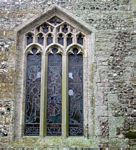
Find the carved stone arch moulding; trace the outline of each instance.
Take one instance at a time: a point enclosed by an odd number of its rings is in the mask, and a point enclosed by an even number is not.
[[[75,17],[65,10],[57,6],[53,6],[46,12],[40,15],[33,18],[28,22],[24,24],[17,28],[17,38],[16,43],[17,53],[16,68],[18,76],[15,88],[17,94],[15,95],[16,103],[16,107],[15,132],[15,137],[21,138],[24,134],[25,119],[25,111],[26,81],[26,71],[27,57],[28,53],[36,55],[40,52],[41,74],[40,98],[39,111],[40,117],[39,119],[37,131],[39,136],[45,137],[47,134],[47,125],[45,122],[45,118],[47,118],[46,113],[46,101],[45,101],[47,94],[47,81],[46,77],[47,73],[46,67],[48,63],[48,54],[53,53],[54,49],[52,48],[56,48],[56,52],[62,56],[62,83],[65,82],[67,83],[67,69],[68,65],[67,62],[69,53],[73,53],[77,48],[77,54],[83,54],[83,119],[84,117],[83,126],[84,136],[93,136],[93,115],[91,109],[93,107],[91,104],[93,90],[88,88],[92,85],[90,80],[91,72],[91,66],[94,60],[94,34],[95,30],[91,28],[84,22],[79,19],[80,18]],[[68,85],[62,84],[62,92],[63,92],[62,97],[62,111],[65,111],[62,115],[62,136],[68,136],[68,131],[67,126],[65,126],[68,122],[67,118],[68,112],[65,108],[67,101],[67,96],[68,92],[66,90]]]
[[[31,52],[29,53],[33,53],[32,50],[33,48],[37,48],[37,53],[41,52],[42,54],[43,52],[43,47],[41,47],[41,45],[37,43],[35,44],[32,43],[28,45],[24,51],[25,55],[27,55],[27,53]]]

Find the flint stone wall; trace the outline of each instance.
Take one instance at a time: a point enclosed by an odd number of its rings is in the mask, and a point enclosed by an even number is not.
[[[44,149],[64,149],[89,148],[108,147],[111,149],[136,149],[136,71],[136,0],[60,0],[0,0],[0,148],[19,149]],[[93,112],[95,128],[94,134],[95,136],[85,140],[82,142],[77,139],[75,145],[70,138],[68,141],[62,140],[59,141],[54,139],[52,146],[47,146],[45,141],[32,139],[15,140],[14,130],[14,120],[16,119],[15,112],[15,89],[16,79],[18,76],[18,70],[16,70],[16,46],[15,48],[16,40],[15,29],[18,25],[22,24],[30,18],[47,10],[53,4],[59,5],[75,15],[87,23],[92,27],[96,29],[94,42],[95,47],[94,52],[95,60],[91,70],[93,73],[90,78],[93,85],[90,89],[93,89],[93,95],[91,95],[94,107],[92,111]],[[57,143],[62,143],[59,145],[55,144]]]

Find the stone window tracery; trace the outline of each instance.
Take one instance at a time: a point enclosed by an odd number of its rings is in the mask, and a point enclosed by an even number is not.
[[[41,45],[47,46],[53,43],[55,44],[59,44],[65,47],[65,48],[70,45],[74,44],[78,44],[82,46],[83,46],[84,38],[84,34],[79,31],[75,28],[73,27],[69,24],[65,22],[59,18],[55,16],[54,16],[46,22],[39,26],[34,30],[30,32],[26,33],[26,37],[27,45],[34,43],[39,43]],[[37,40],[35,41],[32,39],[36,38]]]

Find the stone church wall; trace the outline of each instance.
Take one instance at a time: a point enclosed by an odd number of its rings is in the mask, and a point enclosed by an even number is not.
[[[19,149],[59,149],[64,149],[66,150],[71,148],[73,150],[77,148],[96,148],[101,147],[105,148],[108,147],[112,150],[120,148],[136,150],[136,1],[134,0],[0,0],[0,148]],[[55,4],[64,8],[87,23],[95,29],[94,57],[94,61],[91,72],[92,72],[90,79],[92,83],[91,89],[93,90],[93,94],[91,95],[93,104],[92,112],[94,120],[93,124],[95,124],[94,137],[87,139],[83,142],[77,140],[77,145],[72,143],[69,139],[69,145],[67,145],[65,141],[61,140],[60,141],[54,140],[53,144],[50,148],[43,143],[46,141],[32,139],[22,140],[15,140],[16,138],[14,134],[14,122],[16,118],[15,113],[15,83],[18,76],[18,70],[16,70],[16,33],[15,31],[17,26],[24,23],[32,17],[45,11],[53,4]],[[62,144],[56,146],[57,141]]]

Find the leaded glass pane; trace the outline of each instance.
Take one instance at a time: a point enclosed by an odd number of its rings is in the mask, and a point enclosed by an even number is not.
[[[45,23],[42,25],[43,32],[46,33],[49,31],[49,25]]]
[[[63,34],[59,34],[58,41],[59,44],[64,45],[64,39]]]
[[[67,33],[68,32],[68,28],[67,24],[64,24],[63,29],[62,27],[62,32]]]
[[[53,136],[57,136],[61,135],[61,126],[62,118],[61,120],[62,114],[62,81],[62,59],[61,55],[57,53],[58,49],[54,48],[53,47],[52,51],[53,52],[48,55],[48,89],[47,99],[48,97],[47,104],[47,135]]]
[[[33,48],[32,51],[32,53],[28,53],[27,58],[26,75],[26,90],[25,107],[25,122],[24,135],[31,136],[35,136],[39,135],[40,117],[40,98],[41,74],[41,54],[39,53],[37,53],[37,49],[35,48]]]
[[[77,43],[83,45],[83,35],[80,33],[77,37]]]
[[[67,45],[68,47],[71,43],[72,45],[72,34],[70,34],[72,33],[68,34],[67,39]]]
[[[26,40],[27,44],[28,45],[32,43],[33,43],[33,34],[32,33],[28,33],[26,36]]]
[[[78,54],[78,50],[76,49],[74,49],[72,54],[69,55],[68,66],[68,73],[69,71],[68,78],[68,87],[69,105],[69,135],[72,136],[79,136],[83,135],[83,59],[82,54]]]
[[[43,33],[42,35],[41,32],[38,36],[38,43],[42,45],[43,45],[44,41]]]
[[[62,21],[60,18],[59,18],[55,16],[53,17],[49,20],[47,21],[50,23],[54,25],[55,26],[63,22]]]
[[[48,34],[47,41],[47,45],[51,45],[49,44],[53,43],[53,38],[51,34]]]

